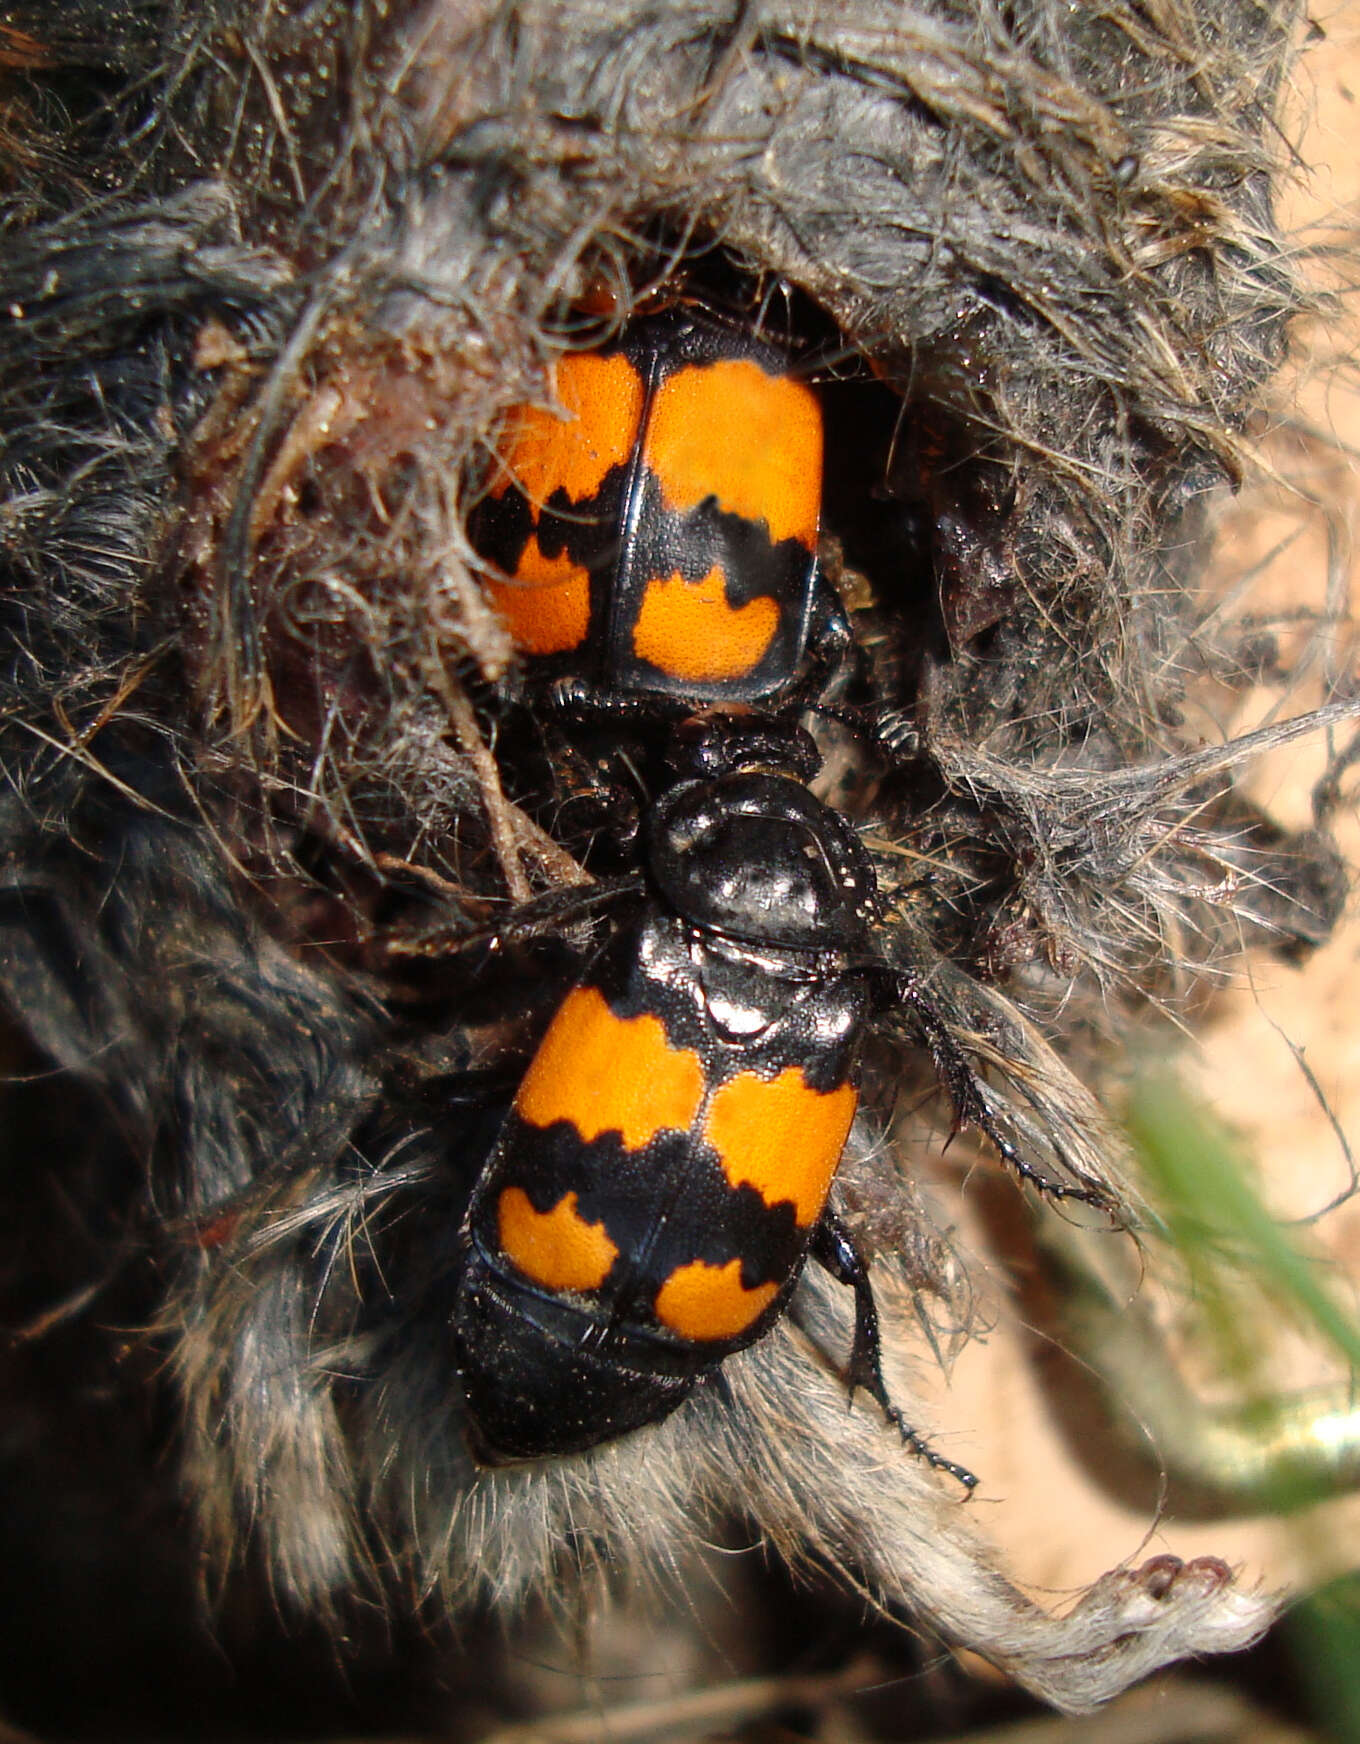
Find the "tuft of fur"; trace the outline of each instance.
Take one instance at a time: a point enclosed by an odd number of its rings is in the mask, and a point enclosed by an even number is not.
[[[612,286],[620,318],[652,288],[737,278],[763,320],[785,306],[895,409],[840,538],[843,588],[899,758],[860,777],[853,806],[890,901],[880,946],[918,995],[878,1042],[871,1075],[884,1103],[932,1059],[957,1107],[1040,1185],[1137,1219],[1121,1143],[1061,1053],[1116,1034],[1147,1004],[1188,1008],[1251,941],[1298,953],[1325,938],[1345,891],[1325,830],[1291,841],[1236,793],[1236,772],[1263,749],[1357,712],[1348,699],[1234,745],[1195,749],[1176,725],[1199,650],[1193,578],[1178,573],[1211,491],[1240,477],[1245,423],[1305,301],[1272,218],[1273,110],[1299,16],[1293,4],[881,1],[527,0],[522,4],[53,0],[10,6],[1,35],[0,538],[9,651],[0,674],[0,992],[24,1059],[88,1099],[109,1132],[56,1158],[92,1230],[113,1219],[110,1265],[140,1265],[143,1334],[180,1406],[176,1457],[214,1570],[261,1569],[283,1607],[338,1618],[355,1595],[516,1609],[544,1594],[565,1608],[606,1576],[663,1579],[735,1514],[777,1552],[977,1650],[1061,1707],[1086,1708],[1175,1656],[1244,1645],[1273,1612],[1216,1562],[1115,1571],[1063,1616],[1037,1608],[1003,1577],[951,1491],[845,1392],[827,1352],[847,1350],[846,1305],[809,1277],[795,1314],[666,1422],[589,1454],[510,1472],[477,1471],[465,1450],[445,1328],[454,1230],[487,1145],[487,1121],[607,911],[481,975],[396,948],[422,926],[468,948],[511,907],[586,880],[505,726],[516,698],[508,639],[484,599],[463,525],[507,406],[538,399],[588,292]],[[910,1418],[919,1303],[956,1324],[966,1292],[904,1167],[868,1120],[842,1178],[846,1212],[875,1237],[893,1392]],[[855,531],[884,498],[911,531],[886,564],[860,555]]]

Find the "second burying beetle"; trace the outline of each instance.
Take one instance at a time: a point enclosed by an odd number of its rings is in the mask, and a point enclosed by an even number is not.
[[[676,307],[634,322],[598,351],[569,353],[556,363],[553,389],[561,410],[529,405],[512,411],[500,439],[497,465],[473,518],[474,541],[494,567],[486,583],[532,679],[567,678],[578,704],[617,710],[631,696],[673,699],[680,712],[707,701],[767,701],[835,665],[849,646],[849,631],[837,599],[820,575],[816,559],[823,473],[823,424],[820,402],[778,346],[693,309]]]

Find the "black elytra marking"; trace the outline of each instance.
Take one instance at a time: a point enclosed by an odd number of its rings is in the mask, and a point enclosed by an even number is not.
[[[474,1224],[484,1248],[498,1250],[494,1207],[506,1187],[520,1187],[540,1215],[549,1212],[569,1193],[577,1194],[576,1213],[587,1223],[600,1224],[620,1254],[597,1293],[601,1302],[626,1309],[649,1304],[659,1286],[678,1268],[698,1260],[715,1267],[740,1260],[744,1287],[785,1280],[805,1252],[812,1232],[797,1225],[793,1203],[786,1199],[769,1204],[749,1182],[733,1187],[713,1150],[699,1138],[673,1132],[661,1134],[639,1150],[627,1150],[614,1132],[584,1144],[568,1121],[544,1129],[530,1126],[511,1114],[495,1171],[479,1189]]]

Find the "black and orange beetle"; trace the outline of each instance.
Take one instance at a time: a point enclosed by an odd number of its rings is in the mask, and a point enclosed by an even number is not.
[[[870,1002],[867,938],[876,892],[874,873],[851,827],[789,773],[738,770],[678,784],[661,799],[649,818],[647,856],[652,897],[639,924],[621,931],[564,1001],[523,1079],[497,1148],[475,1189],[466,1225],[468,1256],[454,1316],[462,1377],[480,1454],[493,1460],[575,1451],[664,1416],[725,1356],[758,1338],[782,1312],[813,1240],[827,1238],[826,1201],[856,1109],[857,1047]]]
[[[599,350],[566,354],[556,362],[553,387],[562,414],[539,405],[515,408],[502,431],[495,470],[472,521],[473,542],[494,567],[486,583],[532,678],[568,677],[583,682],[591,704],[606,712],[630,694],[672,699],[680,712],[704,702],[769,701],[798,681],[810,650],[819,671],[843,657],[850,635],[838,601],[820,576],[816,558],[822,492],[823,426],[820,402],[778,346],[691,306],[675,306],[635,321]]]

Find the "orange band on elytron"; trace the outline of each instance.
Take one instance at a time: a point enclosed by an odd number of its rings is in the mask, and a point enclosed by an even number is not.
[[[511,580],[488,575],[485,586],[489,597],[504,619],[514,644],[524,653],[540,655],[571,651],[585,642],[590,626],[589,572],[562,553],[556,559],[543,556],[536,534],[529,539]]]
[[[786,377],[771,377],[751,360],[726,360],[678,371],[661,383],[648,414],[643,460],[655,472],[668,507],[687,511],[712,495],[723,509],[769,527],[772,541],[796,538],[811,551],[815,546],[819,520],[823,449],[821,409],[811,389]]]
[[[647,583],[633,631],[634,653],[672,678],[691,682],[721,680],[742,676],[754,670],[770,646],[779,623],[779,606],[773,598],[762,595],[735,609],[727,603],[723,572],[715,566],[703,579],[690,583],[678,572],[666,579]]]
[[[622,1019],[614,1014],[597,988],[579,987],[570,993],[546,1033],[516,1097],[514,1107],[521,1119],[541,1129],[561,1120],[570,1122],[587,1144],[609,1130],[621,1133],[624,1147],[638,1151],[662,1130],[689,1131],[695,1119],[705,1090],[703,1067],[695,1053],[669,1046],[661,1019],[648,1015]]]
[[[569,354],[558,361],[554,373],[555,395],[567,417],[558,417],[553,410],[531,405],[516,406],[508,413],[499,442],[500,469],[489,494],[499,498],[513,484],[533,504],[540,507],[557,488],[562,487],[574,504],[593,498],[611,468],[625,464],[633,453],[642,417],[644,387],[634,367],[620,354],[604,358],[590,354]]]
[[[739,1074],[713,1092],[702,1134],[716,1152],[731,1186],[752,1185],[768,1206],[791,1200],[799,1227],[809,1227],[821,1214],[857,1108],[857,1091],[848,1083],[824,1094],[808,1088],[801,1068],[788,1067],[770,1082],[750,1072]]]
[[[653,1308],[658,1321],[683,1338],[699,1341],[731,1340],[752,1326],[778,1293],[778,1283],[766,1283],[749,1290],[741,1284],[741,1260],[735,1259],[719,1267],[699,1260],[676,1268],[659,1290]]]
[[[547,1213],[538,1213],[524,1190],[514,1186],[503,1189],[498,1198],[499,1243],[502,1253],[529,1279],[551,1290],[586,1292],[601,1287],[620,1251],[607,1234],[603,1223],[588,1223],[577,1213],[578,1195],[570,1191]]]

